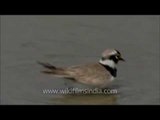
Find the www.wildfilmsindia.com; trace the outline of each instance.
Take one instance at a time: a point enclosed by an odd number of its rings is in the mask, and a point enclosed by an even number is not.
[[[42,90],[43,94],[117,94],[118,93],[117,89],[101,89],[97,88],[91,89],[87,89],[73,88],[67,88],[63,89],[44,89]]]

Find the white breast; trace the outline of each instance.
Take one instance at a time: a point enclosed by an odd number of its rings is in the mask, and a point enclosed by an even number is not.
[[[105,88],[115,79],[112,75],[111,78],[106,80],[107,81],[104,81],[103,85],[99,86],[102,88]]]
[[[115,78],[116,77],[111,76],[110,81],[113,81]]]

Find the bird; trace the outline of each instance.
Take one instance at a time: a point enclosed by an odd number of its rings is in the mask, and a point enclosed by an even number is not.
[[[116,78],[117,74],[117,68],[116,68],[119,61],[125,61],[125,59],[124,59],[119,51],[115,49],[107,49],[102,53],[101,57],[98,62],[87,63],[85,64],[77,65],[66,67],[57,67],[52,65],[48,63],[39,62],[37,63],[43,66],[46,70],[40,72],[44,72],[42,73],[53,75],[56,77],[61,77],[63,78],[72,80],[76,82],[94,87],[100,88],[104,88],[106,87]]]

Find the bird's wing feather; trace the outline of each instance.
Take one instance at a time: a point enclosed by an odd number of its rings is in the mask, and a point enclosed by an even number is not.
[[[69,72],[70,76],[73,76],[75,79],[76,80],[83,83],[88,84],[86,83],[91,84],[103,84],[106,79],[109,79],[110,75],[111,74],[107,71],[106,70],[105,68],[98,63],[92,63],[94,64],[90,64],[75,66],[70,67],[66,70]]]

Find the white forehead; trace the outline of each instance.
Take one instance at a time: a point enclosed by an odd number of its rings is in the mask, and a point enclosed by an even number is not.
[[[117,54],[117,51],[113,49],[109,49],[105,50],[102,54],[102,56],[106,56],[113,55]]]
[[[116,52],[115,50],[111,52],[110,55],[112,55],[117,54],[117,50]]]

